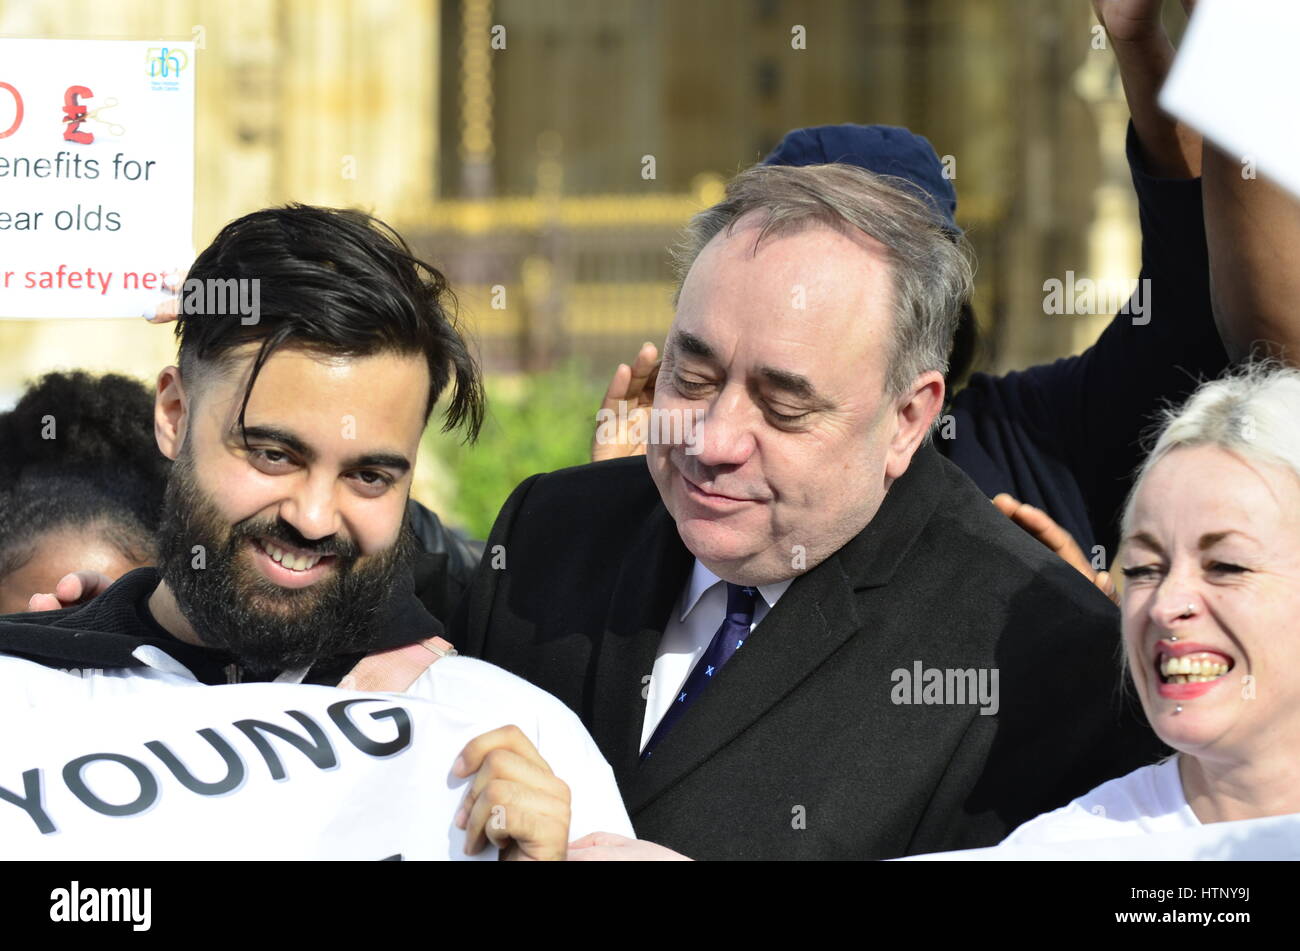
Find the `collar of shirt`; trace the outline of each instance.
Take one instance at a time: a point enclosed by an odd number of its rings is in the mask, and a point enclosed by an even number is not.
[[[723,582],[720,578],[696,559],[689,583],[683,594],[679,610],[678,620],[684,622],[704,594],[715,585]],[[789,587],[794,578],[769,584],[758,586],[758,590],[770,610]]]

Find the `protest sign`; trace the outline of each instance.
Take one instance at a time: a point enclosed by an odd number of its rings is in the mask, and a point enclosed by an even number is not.
[[[1300,33],[1300,5],[1291,0],[1253,0],[1237,3],[1220,0],[1202,0],[1196,10],[1160,98],[1161,106],[1240,159],[1243,176],[1252,177],[1257,169],[1300,196],[1300,128],[1293,119],[1296,87],[1291,60],[1295,39]]]
[[[456,708],[417,697],[355,692],[315,686],[260,683],[227,686],[176,688],[36,708],[7,734],[0,752],[0,859],[149,860],[194,859],[464,859],[464,835],[453,823],[470,781],[451,775],[452,765],[467,741],[502,724],[473,722]],[[496,859],[498,850],[490,845],[473,859]]]
[[[152,311],[161,297],[164,275],[187,268],[192,258],[195,52],[190,42],[62,40],[0,38],[0,317],[128,317]]]

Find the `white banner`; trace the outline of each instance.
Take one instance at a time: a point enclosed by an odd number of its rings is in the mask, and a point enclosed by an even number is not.
[[[0,317],[135,317],[154,309],[162,297],[161,280],[168,272],[189,268],[193,255],[195,49],[191,42],[0,39]]]
[[[231,686],[178,688],[36,708],[27,723],[7,723],[0,758],[0,859],[352,859],[463,859],[464,834],[452,822],[470,782],[450,775],[454,761],[468,740],[503,724],[470,722],[457,709],[414,697],[345,691],[304,685],[246,684]],[[476,859],[496,859],[497,850],[489,845]]]

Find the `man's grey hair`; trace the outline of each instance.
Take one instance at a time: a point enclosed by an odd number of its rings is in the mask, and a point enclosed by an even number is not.
[[[797,233],[817,224],[847,233],[853,228],[884,245],[893,281],[894,316],[886,391],[894,397],[905,393],[919,374],[933,369],[945,374],[961,308],[971,295],[974,261],[965,238],[950,233],[933,207],[910,182],[844,164],[823,164],[798,167],[757,165],[742,172],[728,183],[723,201],[693,216],[672,255],[678,279],[676,297],[699,253],[721,231],[731,234],[738,219],[757,210],[767,215],[755,240],[755,251],[765,236]]]

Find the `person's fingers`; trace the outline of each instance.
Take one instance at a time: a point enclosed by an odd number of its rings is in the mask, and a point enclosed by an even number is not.
[[[549,796],[562,799],[567,798],[568,790],[567,784],[553,775],[544,761],[535,761],[524,757],[512,750],[499,748],[489,752],[484,759],[482,767],[477,771],[455,819],[455,824],[463,827],[463,822],[473,811],[485,788],[494,782],[503,780],[538,790]]]
[[[626,400],[632,374],[632,368],[625,364],[619,364],[612,377],[597,414],[597,426],[593,432],[590,453],[591,462],[597,462],[623,455],[620,444],[607,440],[602,441],[601,436],[608,426],[600,418],[605,414],[610,413],[615,414],[614,419],[618,418],[620,404]]]
[[[54,591],[55,596],[65,605],[74,604],[81,600],[84,591],[88,585],[79,571],[66,575],[57,582]]]
[[[1094,578],[1094,571],[1073,537],[1044,511],[1028,504],[1019,502],[1009,495],[1004,493],[994,497],[994,504],[1018,525],[1055,553],[1090,579]]]
[[[154,312],[146,317],[148,322],[158,324],[173,322],[178,319],[180,304],[179,297],[169,297],[155,307]]]
[[[519,847],[505,857],[539,860],[560,860],[566,858],[570,811],[568,797],[558,798],[526,785],[501,779],[494,779],[485,786],[470,812],[466,826],[465,854],[476,854],[490,842],[502,850],[513,842]]]
[[[1093,579],[1094,583],[1110,600],[1118,605],[1120,601],[1119,592],[1109,571],[1101,571]]]
[[[512,838],[529,858],[562,858],[566,855],[570,796],[569,787],[552,773],[549,766],[526,735],[517,726],[507,725],[470,740],[453,766],[453,775],[475,776],[455,823],[466,830],[466,852],[471,855],[482,849],[488,840],[502,847]],[[512,850],[506,857],[517,857]]]
[[[1090,579],[1094,578],[1094,571],[1081,549],[1070,534],[1044,513],[1030,506],[1022,506],[1015,517],[1015,521],[1028,531],[1043,544]]]
[[[653,377],[657,375],[658,361],[658,350],[651,342],[645,342],[636,357],[631,369],[631,374],[626,399],[630,401],[636,401],[647,389],[647,383],[651,384],[648,392],[653,393]]]
[[[1062,549],[1074,544],[1072,537],[1042,510],[1027,504],[1021,504],[1012,516],[1014,521],[1054,551],[1060,553]]]
[[[98,596],[111,585],[112,580],[98,572],[86,570],[69,573],[61,578],[55,587],[54,594],[65,606],[84,602]]]
[[[40,593],[32,596],[29,600],[27,612],[39,612],[59,610],[64,607],[55,595],[46,593]]]
[[[1018,507],[1022,504],[1019,500],[1007,493],[1000,493],[991,500],[996,507],[1005,515],[1010,518]]]
[[[57,582],[53,592],[33,595],[29,600],[27,612],[58,610],[88,601],[100,594],[112,584],[112,580],[101,573],[93,571],[78,571],[66,575]]]
[[[617,410],[620,401],[628,399],[627,395],[633,372],[631,367],[626,364],[619,363],[614,373],[601,403],[601,409]]]
[[[518,726],[511,724],[489,731],[470,740],[462,750],[453,766],[453,774],[462,777],[468,777],[479,770],[487,756],[494,750],[501,749],[512,751],[527,759],[531,760],[550,772],[549,766],[533,744]]]

